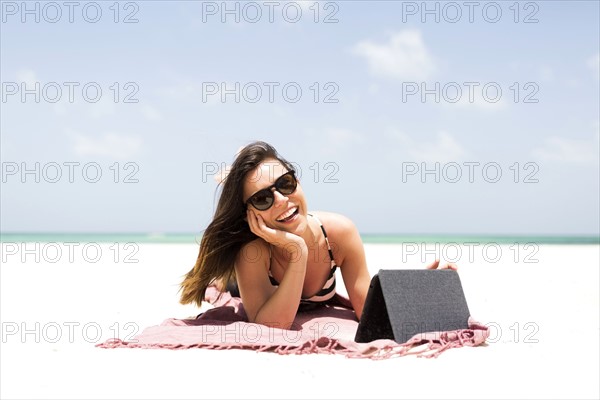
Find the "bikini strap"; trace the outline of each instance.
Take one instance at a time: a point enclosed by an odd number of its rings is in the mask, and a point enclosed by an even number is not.
[[[329,256],[331,261],[331,266],[332,270],[336,270],[337,266],[334,259],[333,252],[330,245],[326,231],[323,225],[319,219],[314,215],[309,213],[306,214],[312,217],[316,220],[320,227],[325,239],[328,251]],[[276,282],[272,275],[270,267],[268,273],[272,284],[273,283]],[[272,253],[271,246],[269,243],[269,258],[272,263]]]
[[[319,219],[314,215],[309,213],[306,214],[312,217],[317,221],[320,226],[321,230],[323,233],[326,243],[328,250],[329,255],[332,262],[332,267],[335,265],[335,261],[333,255],[333,254],[328,238],[326,231],[323,225]]]

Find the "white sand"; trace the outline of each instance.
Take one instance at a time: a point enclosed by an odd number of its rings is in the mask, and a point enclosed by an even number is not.
[[[497,262],[485,262],[480,245],[471,260],[465,247],[459,262],[461,279],[472,315],[492,327],[492,343],[485,347],[449,350],[437,359],[400,358],[382,361],[354,360],[335,355],[282,356],[245,350],[183,350],[97,349],[93,344],[111,337],[118,323],[121,338],[134,331],[124,324],[131,322],[140,330],[170,317],[184,318],[196,314],[197,308],[179,306],[177,294],[179,278],[193,265],[198,250],[196,245],[140,244],[136,264],[122,262],[128,252],[121,244],[116,264],[113,259],[114,251],[104,244],[98,263],[85,262],[79,246],[72,264],[65,253],[58,263],[36,262],[31,254],[23,264],[19,255],[8,255],[4,243],[0,287],[2,331],[0,398],[194,398],[219,397],[274,398],[311,397],[330,398],[599,398],[599,246],[541,246],[533,257],[538,263],[523,262],[532,249],[501,247],[502,253]],[[366,244],[369,268],[374,273],[380,268],[420,268],[422,249],[402,263],[403,246]],[[94,340],[98,326],[101,330],[101,339]],[[23,337],[22,328],[32,331]],[[48,247],[46,258],[54,256]],[[493,256],[492,248],[486,257],[490,260]]]

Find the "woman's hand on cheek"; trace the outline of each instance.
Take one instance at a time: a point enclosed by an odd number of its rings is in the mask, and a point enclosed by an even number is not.
[[[260,214],[255,213],[253,210],[248,209],[247,214],[248,223],[252,232],[266,241],[278,247],[280,247],[289,251],[301,250],[303,249],[307,251],[307,247],[304,241],[300,236],[281,230],[268,227]]]
[[[268,241],[267,236],[275,233],[273,229],[267,227],[263,220],[261,216],[257,214],[252,210],[248,208],[247,213],[247,220],[249,225],[252,232],[258,236]]]

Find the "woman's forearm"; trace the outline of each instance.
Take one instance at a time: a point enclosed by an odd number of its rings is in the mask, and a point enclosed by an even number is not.
[[[271,296],[258,311],[253,322],[268,326],[286,329],[290,328],[296,315],[301,297],[304,283],[308,253],[307,251],[302,251],[290,262],[278,287]]]

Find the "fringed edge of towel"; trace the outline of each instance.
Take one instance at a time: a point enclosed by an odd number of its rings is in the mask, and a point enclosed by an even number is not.
[[[431,358],[436,358],[448,349],[463,347],[475,347],[484,343],[489,335],[488,328],[469,318],[469,329],[440,332],[429,332],[416,335],[405,343],[399,344],[386,339],[384,344],[379,341],[363,344],[326,337],[310,340],[298,345],[260,345],[227,343],[197,343],[189,345],[178,344],[126,342],[116,338],[95,345],[101,348],[133,348],[178,350],[195,348],[220,350],[233,349],[247,349],[262,352],[268,351],[283,355],[292,354],[339,354],[344,355],[348,358],[362,358],[378,360],[414,355],[418,357]]]

